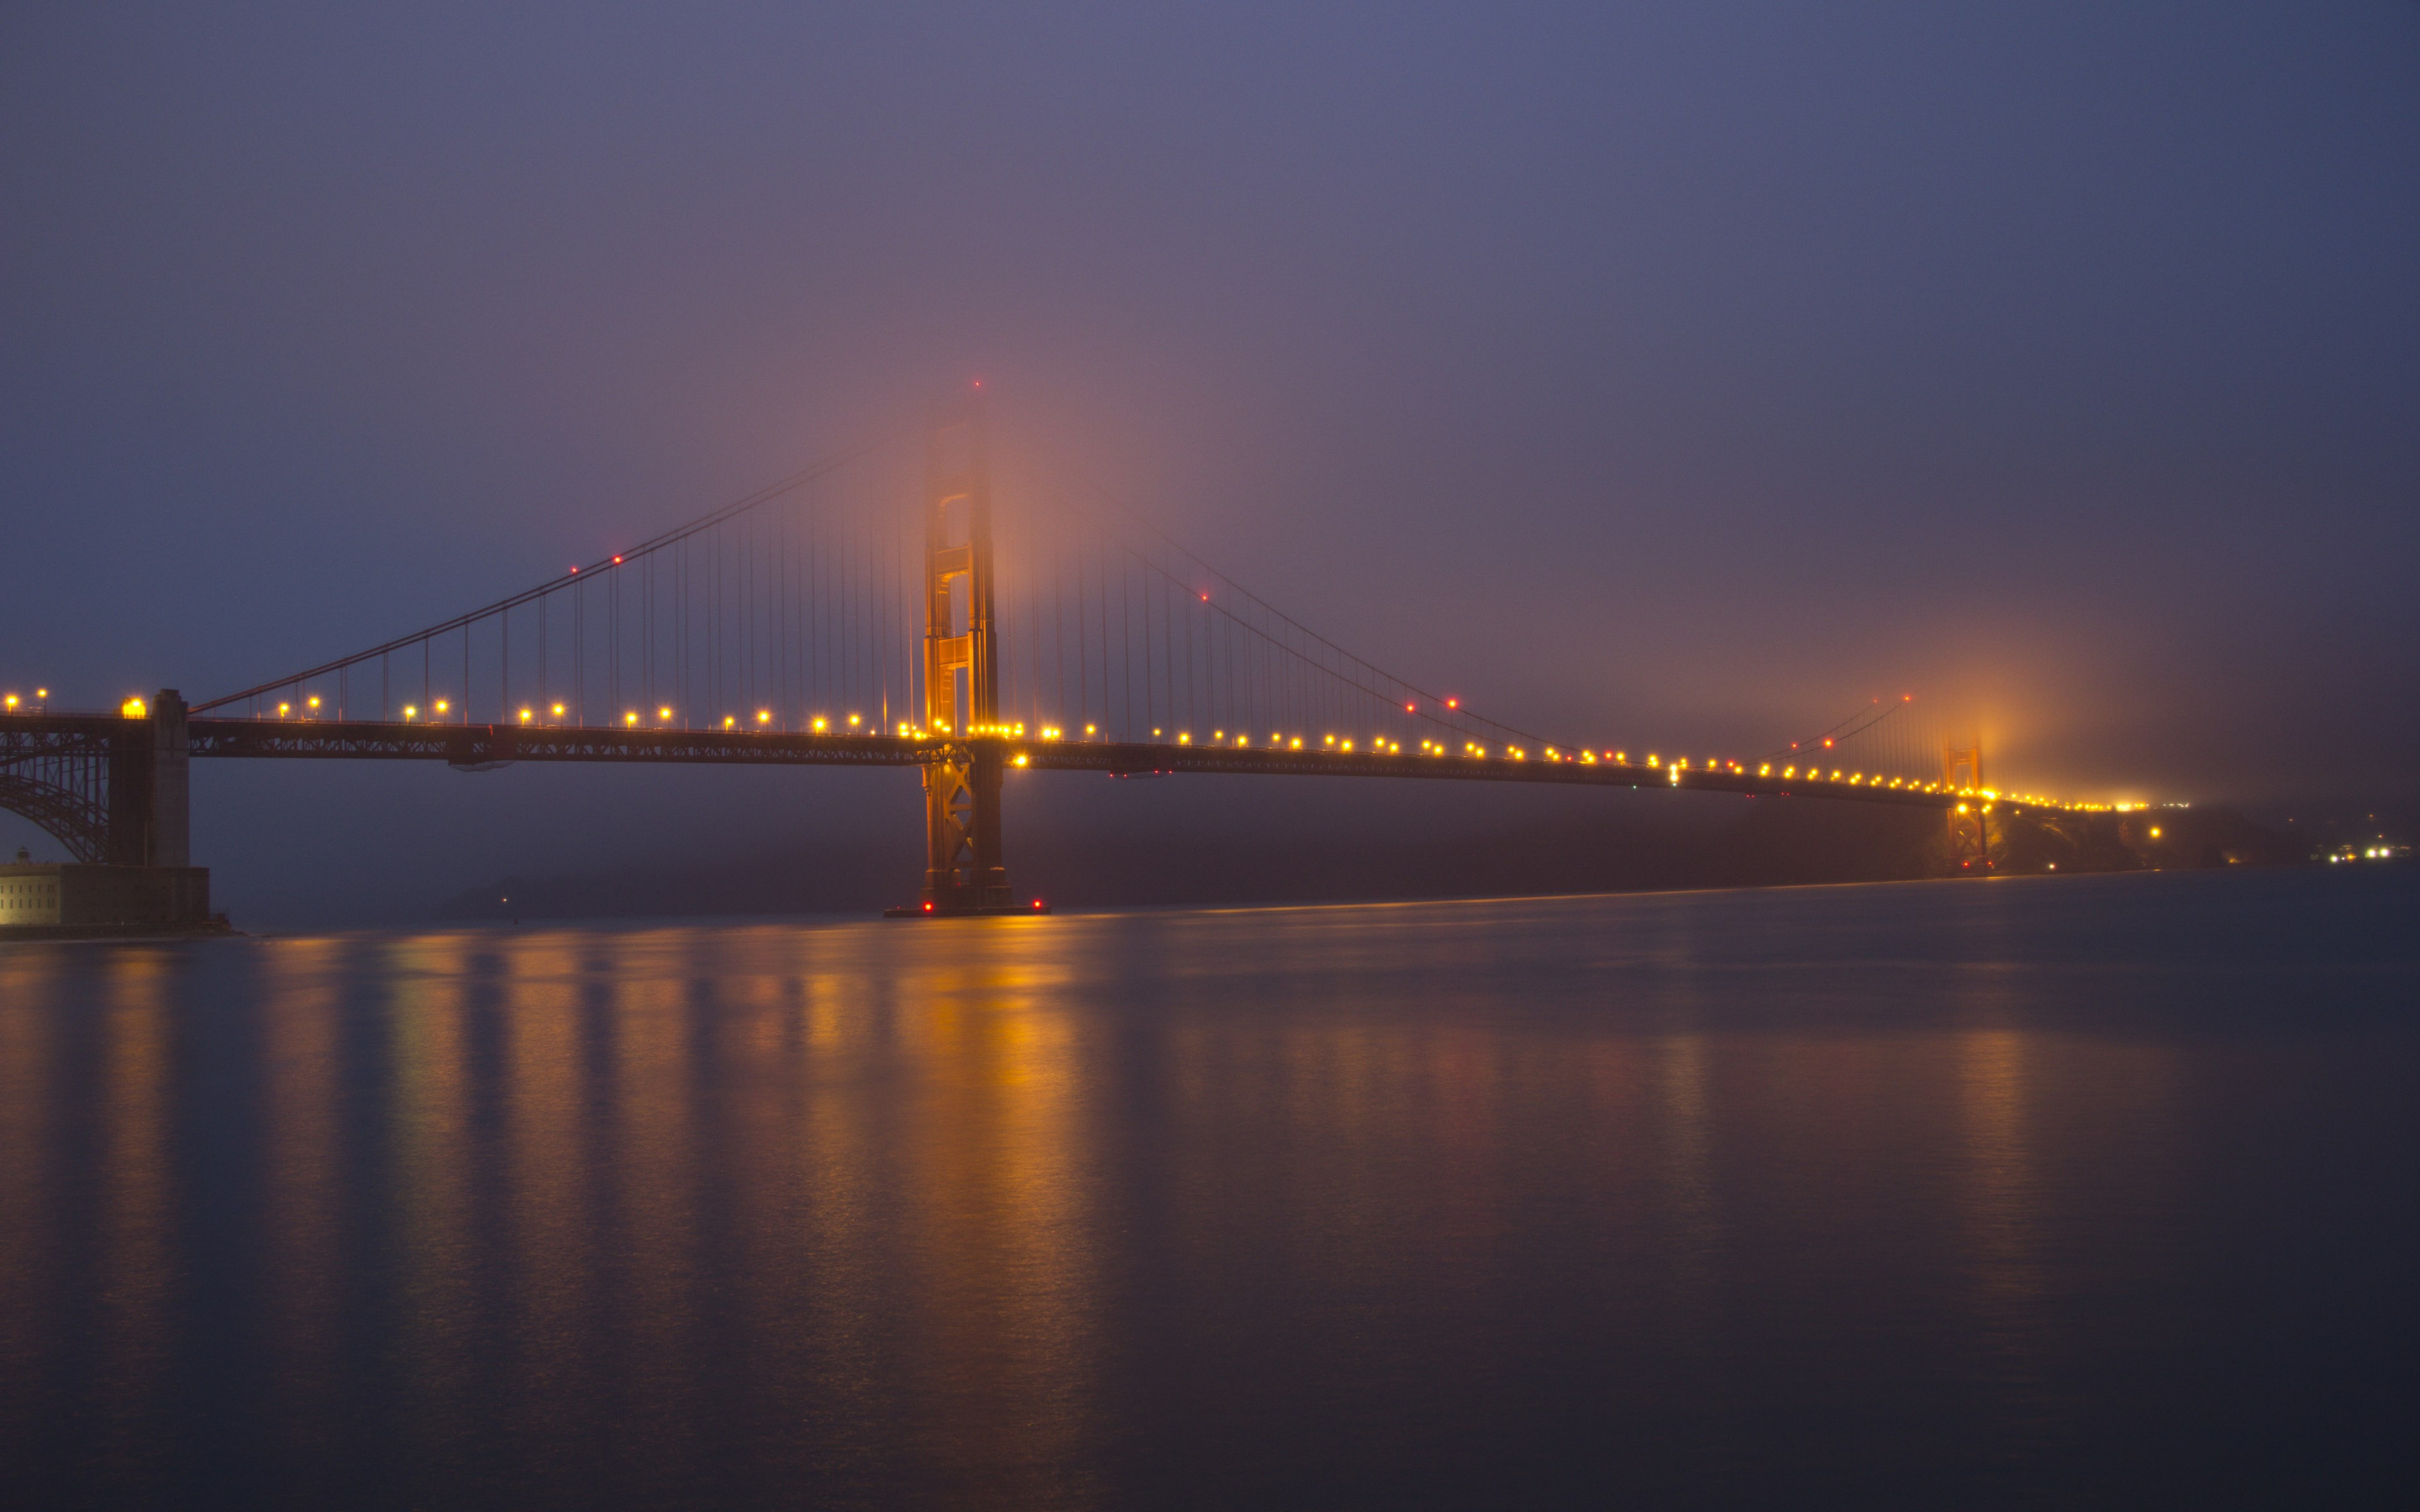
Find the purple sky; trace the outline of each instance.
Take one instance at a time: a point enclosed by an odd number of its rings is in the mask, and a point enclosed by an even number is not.
[[[0,574],[8,594],[0,677],[92,705],[164,684],[204,697],[412,628],[724,501],[982,372],[1020,424],[1107,477],[1216,563],[1348,645],[1533,726],[1747,751],[1829,722],[1871,693],[1907,688],[1983,722],[2011,779],[2040,787],[2202,799],[2411,797],[2420,669],[2420,15],[2405,5],[1461,7],[608,8],[10,8],[0,19]],[[238,874],[309,861],[314,833],[371,847],[398,899],[585,852],[569,835],[608,791],[642,811],[614,842],[675,853],[757,799],[704,773],[664,781],[358,771],[204,774],[202,858]]]

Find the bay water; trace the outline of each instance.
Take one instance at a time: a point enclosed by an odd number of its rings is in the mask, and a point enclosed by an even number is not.
[[[1249,1506],[2411,1504],[2420,1469],[2420,870],[2376,867],[945,921],[759,920],[395,932],[188,943],[0,946],[0,1473],[18,1506]]]

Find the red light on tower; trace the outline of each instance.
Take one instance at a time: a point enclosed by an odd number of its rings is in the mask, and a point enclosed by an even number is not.
[[[923,903],[923,910],[927,913],[933,912],[935,906],[932,902],[928,901]]]
[[[612,558],[613,564],[621,564],[623,561],[623,556],[616,555]]]
[[[1446,706],[1450,709],[1458,709],[1458,699],[1450,698],[1446,700]]]
[[[1044,900],[1038,898],[1034,898],[1032,904],[1034,909],[1039,910],[1045,907]]]

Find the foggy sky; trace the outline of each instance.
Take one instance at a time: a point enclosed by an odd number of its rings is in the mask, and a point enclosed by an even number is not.
[[[166,685],[202,699],[434,622],[723,502],[983,375],[1008,419],[1085,463],[1239,580],[1373,660],[1518,723],[1617,743],[1754,752],[1900,689],[1980,721],[2007,780],[2053,791],[2204,799],[2408,797],[2417,790],[2420,534],[2420,15],[2407,6],[1689,6],[488,8],[11,7],[0,15],[0,682],[88,706]],[[861,786],[915,821],[912,776],[224,769],[196,770],[196,849],[240,895],[286,898],[269,876],[326,866],[323,887],[402,904],[513,869],[755,837],[766,805],[810,828]],[[1408,811],[1388,797],[1351,799],[1373,825]],[[1445,797],[1466,823],[1516,799]]]

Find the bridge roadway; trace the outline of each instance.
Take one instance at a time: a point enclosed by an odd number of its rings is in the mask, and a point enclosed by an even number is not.
[[[483,725],[194,717],[189,721],[190,754],[200,758],[425,760],[475,770],[516,762],[593,762],[759,765],[922,766],[944,738],[738,730]],[[1009,768],[1100,772],[1127,777],[1187,774],[1316,776],[1470,780],[1660,789],[1825,798],[1945,810],[1965,795],[1951,792],[1691,768],[1581,761],[1233,747],[979,737],[965,744],[993,746]],[[1995,805],[2020,810],[2025,804],[2001,795]]]

